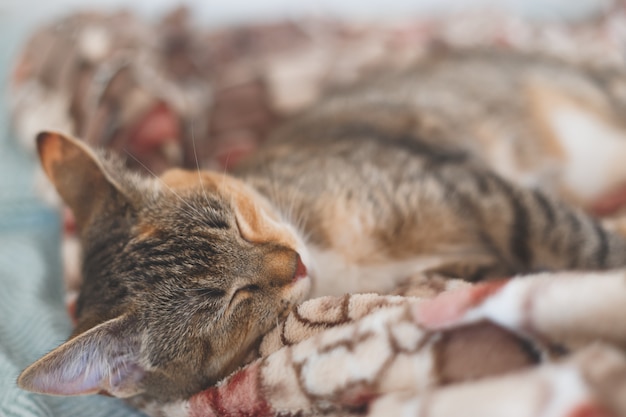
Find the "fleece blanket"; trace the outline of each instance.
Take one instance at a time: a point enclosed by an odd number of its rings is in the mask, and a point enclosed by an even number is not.
[[[143,404],[149,414],[156,416],[190,416],[357,415],[378,416],[401,415],[428,416],[626,416],[626,358],[621,350],[626,346],[626,326],[622,318],[626,310],[626,272],[600,274],[546,274],[449,290],[457,284],[442,282],[438,289],[445,292],[433,299],[365,294],[318,298],[299,305],[283,323],[265,337],[259,350],[260,358],[238,371],[216,386],[198,394],[187,401],[163,407]],[[426,277],[418,286],[432,286],[427,282],[438,277]]]
[[[439,416],[626,416],[626,328],[622,321],[626,307],[626,271],[600,273],[565,273],[545,274],[474,285],[430,275],[414,276],[393,295],[359,294],[314,299],[297,306],[286,320],[264,337],[255,359],[221,382],[185,401],[165,405],[133,404],[152,416],[392,415]],[[260,144],[274,125],[314,102],[324,92],[382,70],[407,67],[432,48],[494,46],[549,53],[567,59],[624,69],[622,52],[626,46],[626,11],[620,2],[604,16],[572,26],[556,23],[539,25],[504,16],[466,14],[436,20],[410,19],[401,23],[370,24],[315,20],[236,28],[207,32],[191,27],[181,9],[155,24],[148,24],[127,13],[108,15],[88,13],[71,16],[34,33],[16,64],[11,85],[14,124],[17,135],[29,148],[35,131],[56,127],[76,134],[92,144],[131,154],[128,164],[158,172],[174,165],[225,169]],[[578,196],[572,200],[598,216],[614,216],[606,222],[622,231],[625,178],[617,178],[591,200]],[[70,215],[65,217],[65,282],[70,293],[80,288],[78,253]],[[61,415],[81,415],[69,406]],[[563,166],[574,163],[565,156],[558,162]],[[122,407],[110,415],[132,413]],[[58,407],[44,415],[59,414]]]

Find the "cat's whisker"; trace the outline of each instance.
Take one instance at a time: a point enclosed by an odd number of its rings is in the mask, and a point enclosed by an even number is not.
[[[221,184],[221,188],[223,188],[225,182],[227,177],[227,169],[229,162],[231,153],[229,151],[226,156],[226,158],[222,172]]]
[[[303,228],[306,218],[306,214],[301,210],[296,210],[296,205],[299,200],[298,197],[298,192],[301,188],[304,178],[300,177],[295,187],[291,188],[286,203],[285,212],[287,216],[287,220],[291,223],[294,228],[300,232]]]
[[[271,188],[267,191],[271,194],[271,200],[276,202],[280,206],[281,210],[280,211],[284,216],[289,217],[289,215],[287,212],[286,207],[282,207],[280,190],[278,188],[278,182],[274,180],[274,177],[271,171],[266,166],[265,168],[266,174],[268,178],[272,178],[272,182],[271,180],[270,183]]]
[[[301,210],[296,210],[296,204],[298,200],[297,190],[301,188],[304,178],[300,177],[295,187],[290,189],[289,194],[285,199],[284,195],[278,187],[279,181],[275,180],[273,174],[266,165],[265,170],[265,174],[268,178],[272,178],[272,181],[269,181],[270,188],[267,190],[268,196],[280,209],[279,211],[284,220],[296,229],[304,243],[308,242],[312,233],[311,231],[304,232],[305,228],[304,229],[305,222],[308,218],[308,213],[305,213]],[[293,213],[298,213],[297,216]]]
[[[209,200],[205,190],[201,175],[201,169],[200,169],[198,157],[196,148],[195,135],[194,124],[194,120],[192,120],[191,123],[191,136],[192,144],[197,171],[198,177],[200,184],[203,196],[208,205],[209,201]]]
[[[124,147],[124,152],[143,167],[143,168],[163,185],[169,191],[192,210],[189,214],[195,214],[199,216],[203,216],[201,212],[190,204],[177,193],[175,192],[173,188],[166,183],[143,163],[125,148]]]
[[[297,190],[299,190],[305,178],[300,177],[295,187],[290,189],[287,198],[281,198],[284,193],[281,192],[278,187],[279,181],[273,179],[270,183],[270,188],[268,191],[271,200],[280,206],[281,210],[279,210],[285,221],[292,225],[301,234],[306,219],[305,214],[300,210],[296,211],[296,204],[298,200]],[[274,177],[273,173],[265,166],[265,175],[270,178]],[[307,236],[303,237],[304,241],[306,242],[311,233],[307,233]],[[294,213],[299,212],[297,218]]]
[[[294,226],[300,229],[303,224],[302,219],[303,221],[304,212],[299,209],[298,218],[294,218],[293,214],[296,208],[296,203],[298,200],[297,190],[301,189],[304,178],[300,176],[296,187],[292,189],[290,196],[291,201],[290,202],[290,206],[289,208],[291,220],[294,221]]]
[[[311,234],[311,232],[307,232],[303,234],[302,230],[305,230],[305,225],[308,218],[308,216],[306,216],[302,213],[301,213],[293,220],[293,224],[296,229],[300,234],[304,242],[307,242]]]
[[[234,208],[235,207],[236,207],[234,196],[232,193],[228,193],[227,195],[229,202],[230,207]]]

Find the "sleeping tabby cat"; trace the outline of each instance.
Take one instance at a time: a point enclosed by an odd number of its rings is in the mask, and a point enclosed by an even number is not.
[[[486,166],[486,146],[474,132],[479,124],[498,126],[522,143],[534,134],[531,110],[522,97],[522,83],[532,78],[537,86],[559,74],[559,82],[552,83],[571,96],[597,97],[620,107],[619,98],[590,71],[537,57],[492,53],[476,53],[440,57],[402,74],[393,74],[334,95],[276,131],[273,138],[231,175],[210,172],[170,170],[159,178],[138,176],[127,171],[118,160],[95,153],[81,142],[57,133],[42,133],[36,138],[43,168],[77,219],[84,251],[83,268],[84,281],[77,306],[77,325],[71,339],[24,370],[17,383],[25,389],[48,394],[71,395],[105,392],[117,396],[169,401],[187,397],[223,378],[244,362],[261,337],[289,312],[290,308],[307,297],[348,292],[388,292],[416,272],[429,270],[473,280],[541,270],[614,268],[626,265],[626,240],[605,230],[597,221],[535,188],[525,188],[506,179],[506,170]],[[617,74],[607,74],[605,80],[623,81]]]

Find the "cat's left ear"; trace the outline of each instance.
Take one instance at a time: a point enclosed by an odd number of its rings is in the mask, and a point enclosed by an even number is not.
[[[42,166],[45,172],[66,204],[72,209],[79,228],[84,227],[94,219],[100,218],[104,210],[115,210],[121,207],[126,207],[130,200],[123,190],[107,172],[103,166],[99,158],[85,143],[63,134],[55,132],[41,132],[37,137],[37,147]]]
[[[114,396],[124,398],[142,393],[141,382],[146,373],[140,362],[140,337],[132,332],[133,327],[131,317],[121,316],[101,324],[71,339],[31,365],[19,377],[17,383],[20,388],[37,393],[52,395],[82,395],[98,393],[104,391]]]

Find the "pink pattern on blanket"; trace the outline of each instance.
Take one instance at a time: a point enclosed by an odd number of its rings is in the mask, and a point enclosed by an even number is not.
[[[417,307],[417,320],[421,325],[431,328],[436,328],[443,327],[462,317],[467,311],[479,305],[486,299],[496,293],[505,285],[510,281],[502,280],[481,284],[467,289],[463,289],[444,293],[433,299],[424,302]]]
[[[582,404],[578,407],[570,414],[566,417],[614,417],[615,414],[607,410],[603,407],[599,405],[586,403],[587,404]]]
[[[260,374],[260,367],[258,361],[237,372],[228,379],[228,383],[202,391],[191,398],[189,402],[189,417],[215,417],[227,415],[250,416],[261,417],[274,415],[269,404],[265,400],[260,390],[259,378]]]

